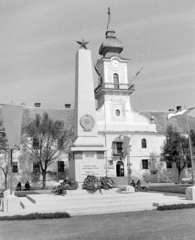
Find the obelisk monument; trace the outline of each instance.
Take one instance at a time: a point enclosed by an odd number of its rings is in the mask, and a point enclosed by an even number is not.
[[[106,150],[104,143],[99,140],[97,132],[97,126],[95,105],[94,90],[94,86],[92,66],[91,51],[86,49],[86,43],[83,38],[82,42],[77,42],[81,45],[76,55],[75,83],[75,108],[74,131],[74,142],[70,149],[69,158],[69,178],[77,181],[80,183],[89,175],[94,175],[98,177],[105,176],[105,162],[104,153]]]

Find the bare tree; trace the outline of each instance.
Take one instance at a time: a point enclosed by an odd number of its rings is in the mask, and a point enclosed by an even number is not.
[[[54,163],[59,157],[62,153],[71,143],[73,138],[73,134],[72,127],[66,129],[63,121],[55,120],[51,119],[47,113],[44,113],[41,117],[38,113],[35,118],[23,128],[23,134],[22,138],[23,150],[30,154],[30,159],[40,164],[40,172],[43,178],[42,184],[42,188],[45,189],[46,187],[46,177],[48,172],[48,167]]]
[[[2,121],[0,124],[1,125],[0,129],[0,169],[2,172],[4,177],[4,181],[5,189],[9,188],[8,187],[8,181],[9,167],[9,163],[10,151],[8,147],[8,144],[7,139],[4,133],[2,132],[1,131],[4,130],[2,126]]]

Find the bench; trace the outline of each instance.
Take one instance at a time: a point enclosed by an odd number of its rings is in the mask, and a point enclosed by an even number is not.
[[[189,178],[182,178],[182,184],[186,183],[190,183],[192,180]]]

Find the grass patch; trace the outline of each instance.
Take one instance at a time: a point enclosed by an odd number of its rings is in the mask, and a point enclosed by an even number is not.
[[[175,204],[171,205],[168,205],[158,206],[156,210],[162,211],[169,210],[173,210],[184,209],[195,208],[195,204]]]
[[[70,218],[70,215],[67,213],[63,213],[57,212],[55,213],[33,213],[26,215],[22,215],[6,216],[0,217],[0,221],[4,221],[17,220],[30,220],[47,219],[51,219],[66,218]]]

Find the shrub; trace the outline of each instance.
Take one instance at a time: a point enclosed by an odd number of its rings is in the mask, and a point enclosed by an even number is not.
[[[158,206],[156,210],[162,211],[169,210],[175,210],[182,209],[195,208],[195,204],[193,203],[189,203],[191,204],[178,204],[168,205]]]
[[[6,216],[0,217],[0,221],[11,220],[30,220],[45,219],[49,219],[66,218],[70,218],[70,215],[68,213],[64,213],[57,212],[53,213],[33,213],[26,215],[22,215]]]

